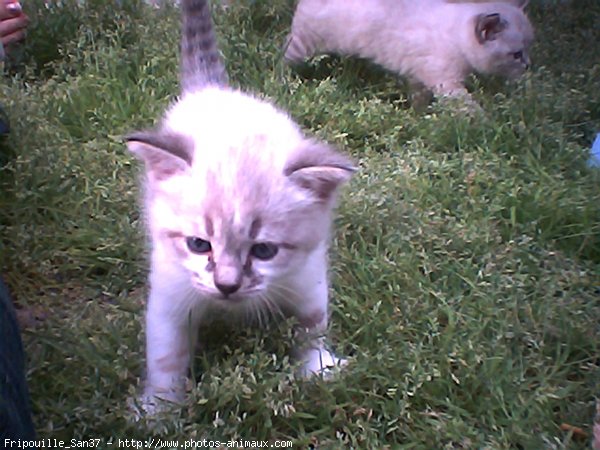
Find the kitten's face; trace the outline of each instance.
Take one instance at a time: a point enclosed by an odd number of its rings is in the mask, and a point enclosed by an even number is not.
[[[252,299],[266,300],[287,295],[285,279],[301,270],[312,252],[327,241],[337,187],[350,178],[352,162],[327,145],[305,139],[288,117],[267,104],[236,92],[207,89],[184,97],[169,113],[162,129],[137,133],[129,137],[128,147],[145,162],[147,177],[146,188],[149,223],[154,244],[153,271],[173,266],[199,296],[228,305],[236,305]]]
[[[293,187],[284,190],[291,198],[286,199],[277,192],[266,192],[270,186],[255,184],[250,186],[246,195],[242,194],[231,201],[217,193],[223,189],[214,185],[213,196],[189,202],[179,213],[179,228],[167,234],[167,245],[171,246],[179,259],[178,263],[187,273],[191,285],[202,297],[232,305],[257,299],[263,301],[266,297],[290,295],[285,290],[285,278],[299,269],[307,257],[328,235],[329,208],[310,205],[293,204]],[[278,183],[278,191],[282,186]]]
[[[530,66],[529,48],[533,37],[527,37],[520,33],[512,32],[507,32],[502,39],[499,39],[489,50],[487,64],[487,73],[502,76],[513,79],[522,75]]]
[[[529,49],[533,41],[534,35],[532,26],[524,14],[519,9],[511,8],[498,14],[498,23],[489,25],[490,29],[476,31],[480,47],[475,51],[474,66],[480,73],[498,75],[513,79],[522,75],[530,67]],[[479,19],[485,21],[485,16]]]

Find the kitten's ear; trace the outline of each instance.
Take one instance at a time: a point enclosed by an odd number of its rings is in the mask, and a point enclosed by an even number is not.
[[[283,173],[299,187],[311,191],[319,202],[327,202],[332,199],[338,187],[349,180],[356,167],[351,160],[333,148],[325,144],[316,142],[308,142],[286,166]]]
[[[476,21],[475,33],[477,39],[480,44],[484,44],[486,42],[495,40],[500,33],[505,29],[507,24],[506,21],[501,18],[500,14],[496,13],[492,14],[484,14],[477,16]]]
[[[152,180],[160,181],[169,177],[177,173],[185,171],[192,163],[193,147],[191,142],[183,136],[175,133],[158,130],[137,131],[125,137],[129,150],[145,163],[147,173]]]
[[[529,4],[529,0],[510,0],[509,3],[518,8],[524,10],[527,6]]]

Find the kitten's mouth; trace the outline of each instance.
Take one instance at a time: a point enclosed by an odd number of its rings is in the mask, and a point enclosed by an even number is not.
[[[240,295],[227,295],[221,294],[217,296],[217,300],[221,302],[224,302],[232,304],[237,304],[242,303],[245,299],[245,297]]]
[[[225,303],[235,305],[248,302],[252,300],[259,291],[258,289],[252,289],[241,293],[239,292],[227,295],[222,293],[217,293],[214,297],[217,301],[224,304]]]
[[[506,77],[511,80],[516,80],[522,76],[526,73],[528,68],[524,66],[522,67],[514,68],[506,73]]]

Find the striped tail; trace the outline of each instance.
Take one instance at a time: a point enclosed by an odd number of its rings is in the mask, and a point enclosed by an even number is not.
[[[227,73],[218,50],[217,43],[208,0],[184,0],[181,2],[182,18],[181,65],[180,77],[181,89],[183,93],[198,90],[211,85],[224,86],[228,83]]]

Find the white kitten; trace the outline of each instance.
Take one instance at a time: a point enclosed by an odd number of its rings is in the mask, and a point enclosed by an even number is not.
[[[295,13],[285,57],[290,63],[298,63],[317,53],[334,53],[364,57],[407,78],[416,87],[423,86],[438,96],[451,95],[467,95],[463,80],[472,72],[513,77],[521,75],[530,64],[528,49],[533,39],[533,29],[523,10],[527,2],[518,0],[502,2],[455,2],[440,0],[300,0]]]
[[[325,144],[306,138],[288,116],[268,103],[226,87],[226,73],[218,53],[207,0],[182,0],[183,19],[181,73],[182,97],[168,111],[159,128],[135,133],[128,137],[128,148],[146,164],[145,205],[152,246],[149,296],[146,315],[147,377],[145,394],[151,404],[154,396],[169,400],[181,400],[198,327],[216,315],[229,319],[268,312],[295,316],[299,324],[298,356],[303,362],[305,376],[341,362],[323,346],[328,321],[327,249],[337,188],[349,179],[354,169],[350,160]]]

